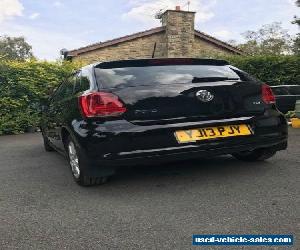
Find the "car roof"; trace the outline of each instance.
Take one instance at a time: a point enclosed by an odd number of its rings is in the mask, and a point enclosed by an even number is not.
[[[215,59],[199,58],[148,58],[144,59],[137,59],[119,60],[100,62],[94,63],[88,66],[105,68],[108,67],[108,68],[115,67],[124,67],[128,66],[129,67],[140,66],[171,65],[188,65],[192,64],[199,65],[214,65],[218,66],[229,65],[229,62],[228,62],[224,60]]]

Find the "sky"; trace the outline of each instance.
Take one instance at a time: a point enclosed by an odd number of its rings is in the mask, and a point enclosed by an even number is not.
[[[54,60],[58,58],[60,49],[65,48],[70,50],[93,43],[111,39],[160,26],[160,21],[154,18],[156,12],[160,10],[174,9],[177,4],[184,10],[188,10],[187,0],[64,0],[0,0],[0,36],[6,35],[11,36],[24,36],[28,42],[32,45],[35,56],[43,60]],[[295,35],[299,31],[296,25],[291,24],[294,15],[300,16],[300,8],[296,7],[294,0],[190,0],[189,10],[197,12],[195,23],[196,29],[200,30],[225,41],[232,40],[242,41],[241,33],[250,30],[258,30],[262,25],[274,22],[282,22],[282,26],[289,31],[290,35]]]

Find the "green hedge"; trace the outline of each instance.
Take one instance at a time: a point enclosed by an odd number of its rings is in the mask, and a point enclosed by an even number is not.
[[[46,102],[49,94],[58,84],[72,72],[75,66],[70,63],[53,63],[33,61],[28,62],[0,61],[0,134],[15,134],[24,132],[30,127],[37,127],[39,123],[39,119],[41,111],[41,105]]]
[[[231,64],[249,73],[259,79],[273,86],[278,85],[294,85],[300,85],[300,56],[292,55],[294,56],[247,56],[249,57],[241,56],[235,56],[225,57],[224,59],[228,60]]]
[[[0,134],[15,134],[24,132],[30,127],[38,127],[41,110],[41,105],[46,102],[49,93],[73,71],[78,66],[71,63],[52,63],[35,61],[25,62],[14,62],[0,61]],[[288,84],[300,84],[300,56],[265,56],[253,57],[231,56],[224,58],[234,65],[246,71],[271,85]]]

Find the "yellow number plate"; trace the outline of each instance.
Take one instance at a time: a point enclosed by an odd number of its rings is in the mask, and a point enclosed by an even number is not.
[[[211,139],[216,138],[220,138],[238,136],[245,136],[253,134],[247,124],[241,124],[239,125],[231,125],[225,126],[211,127],[195,129],[178,131],[175,132],[175,136],[178,142],[181,143],[193,142],[203,140]]]

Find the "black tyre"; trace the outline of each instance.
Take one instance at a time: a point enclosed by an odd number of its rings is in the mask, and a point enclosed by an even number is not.
[[[86,168],[88,167],[88,164],[84,162],[81,156],[80,150],[73,141],[70,136],[65,140],[65,147],[67,152],[67,156],[71,170],[73,177],[77,184],[81,185],[82,186],[91,186],[103,184],[107,182],[108,178],[107,176],[99,177],[95,177],[87,176],[85,172],[86,172]]]
[[[49,141],[47,137],[43,136],[43,140],[44,146],[45,151],[50,152],[54,151],[54,150],[51,146]]]
[[[276,153],[277,152],[269,149],[255,149],[257,150],[249,151],[245,151],[232,154],[235,158],[239,160],[251,162],[258,161],[263,161],[273,157]]]

